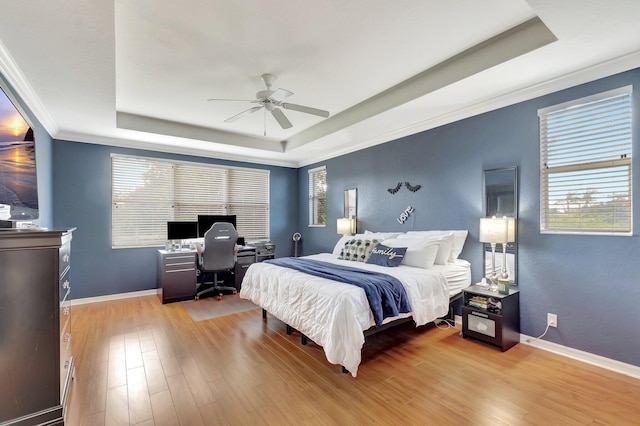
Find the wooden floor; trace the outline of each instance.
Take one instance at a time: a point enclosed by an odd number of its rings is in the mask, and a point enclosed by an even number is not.
[[[417,329],[408,323],[371,337],[363,348],[363,360],[357,378],[340,373],[340,367],[327,362],[321,349],[313,343],[302,347],[298,334],[286,335],[284,324],[271,316],[263,322],[260,309],[198,322],[192,320],[180,303],[162,305],[156,296],[138,298],[76,306],[72,310],[72,328],[76,370],[68,412],[68,425],[332,425],[336,424],[363,425],[504,425],[639,424],[640,381],[521,344],[504,353],[495,348],[470,339],[463,339],[455,328],[439,329],[431,324]]]

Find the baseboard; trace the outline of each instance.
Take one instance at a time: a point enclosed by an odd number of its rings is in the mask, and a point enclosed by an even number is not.
[[[640,367],[597,355],[568,347],[555,343],[529,336],[521,334],[520,339],[520,343],[528,345],[564,356],[593,365],[634,378],[640,379]]]
[[[160,294],[160,289],[150,289],[152,290],[147,290],[132,292],[115,294],[102,296],[92,297],[77,299],[73,299],[70,301],[72,306],[93,303],[117,300],[131,298],[147,296],[154,296]]]

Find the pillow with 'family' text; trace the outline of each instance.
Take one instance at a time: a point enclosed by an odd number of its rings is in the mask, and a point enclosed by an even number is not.
[[[372,250],[366,263],[387,267],[395,267],[399,266],[404,258],[407,248],[405,247],[389,247],[382,244],[377,244]]]

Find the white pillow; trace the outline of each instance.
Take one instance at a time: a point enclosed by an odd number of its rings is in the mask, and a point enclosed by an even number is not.
[[[421,239],[399,238],[393,238],[383,241],[382,244],[392,248],[402,247],[406,247],[407,249],[405,256],[401,264],[426,269],[432,268],[439,250],[439,243],[435,241],[429,241]]]
[[[440,231],[432,233],[421,233],[407,234],[403,239],[430,242],[438,244],[439,249],[435,260],[435,264],[446,265],[450,260],[453,244],[453,234],[450,232],[440,233]]]
[[[468,230],[434,230],[430,231],[408,231],[406,236],[416,235],[431,236],[440,235],[444,235],[449,233],[453,233],[453,242],[451,252],[449,257],[449,261],[452,262],[458,258],[462,251],[468,234]]]
[[[366,230],[364,234],[357,234],[356,236],[360,238],[366,238],[370,239],[373,238],[381,240],[394,238],[395,238],[402,235],[404,233],[398,232],[374,232]]]
[[[346,242],[350,240],[355,238],[355,237],[347,235],[340,238],[334,247],[333,252],[332,250],[333,255],[338,256],[339,256]]]

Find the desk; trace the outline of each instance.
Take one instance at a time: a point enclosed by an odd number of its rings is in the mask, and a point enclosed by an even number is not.
[[[158,250],[158,287],[161,291],[160,297],[163,304],[168,303],[194,299],[196,294],[197,284],[197,251],[189,249],[183,249],[174,251]],[[236,263],[233,272],[233,282],[227,285],[234,285],[239,292],[241,288],[241,284],[247,269],[251,264],[256,262],[256,247],[243,246],[238,250]]]

